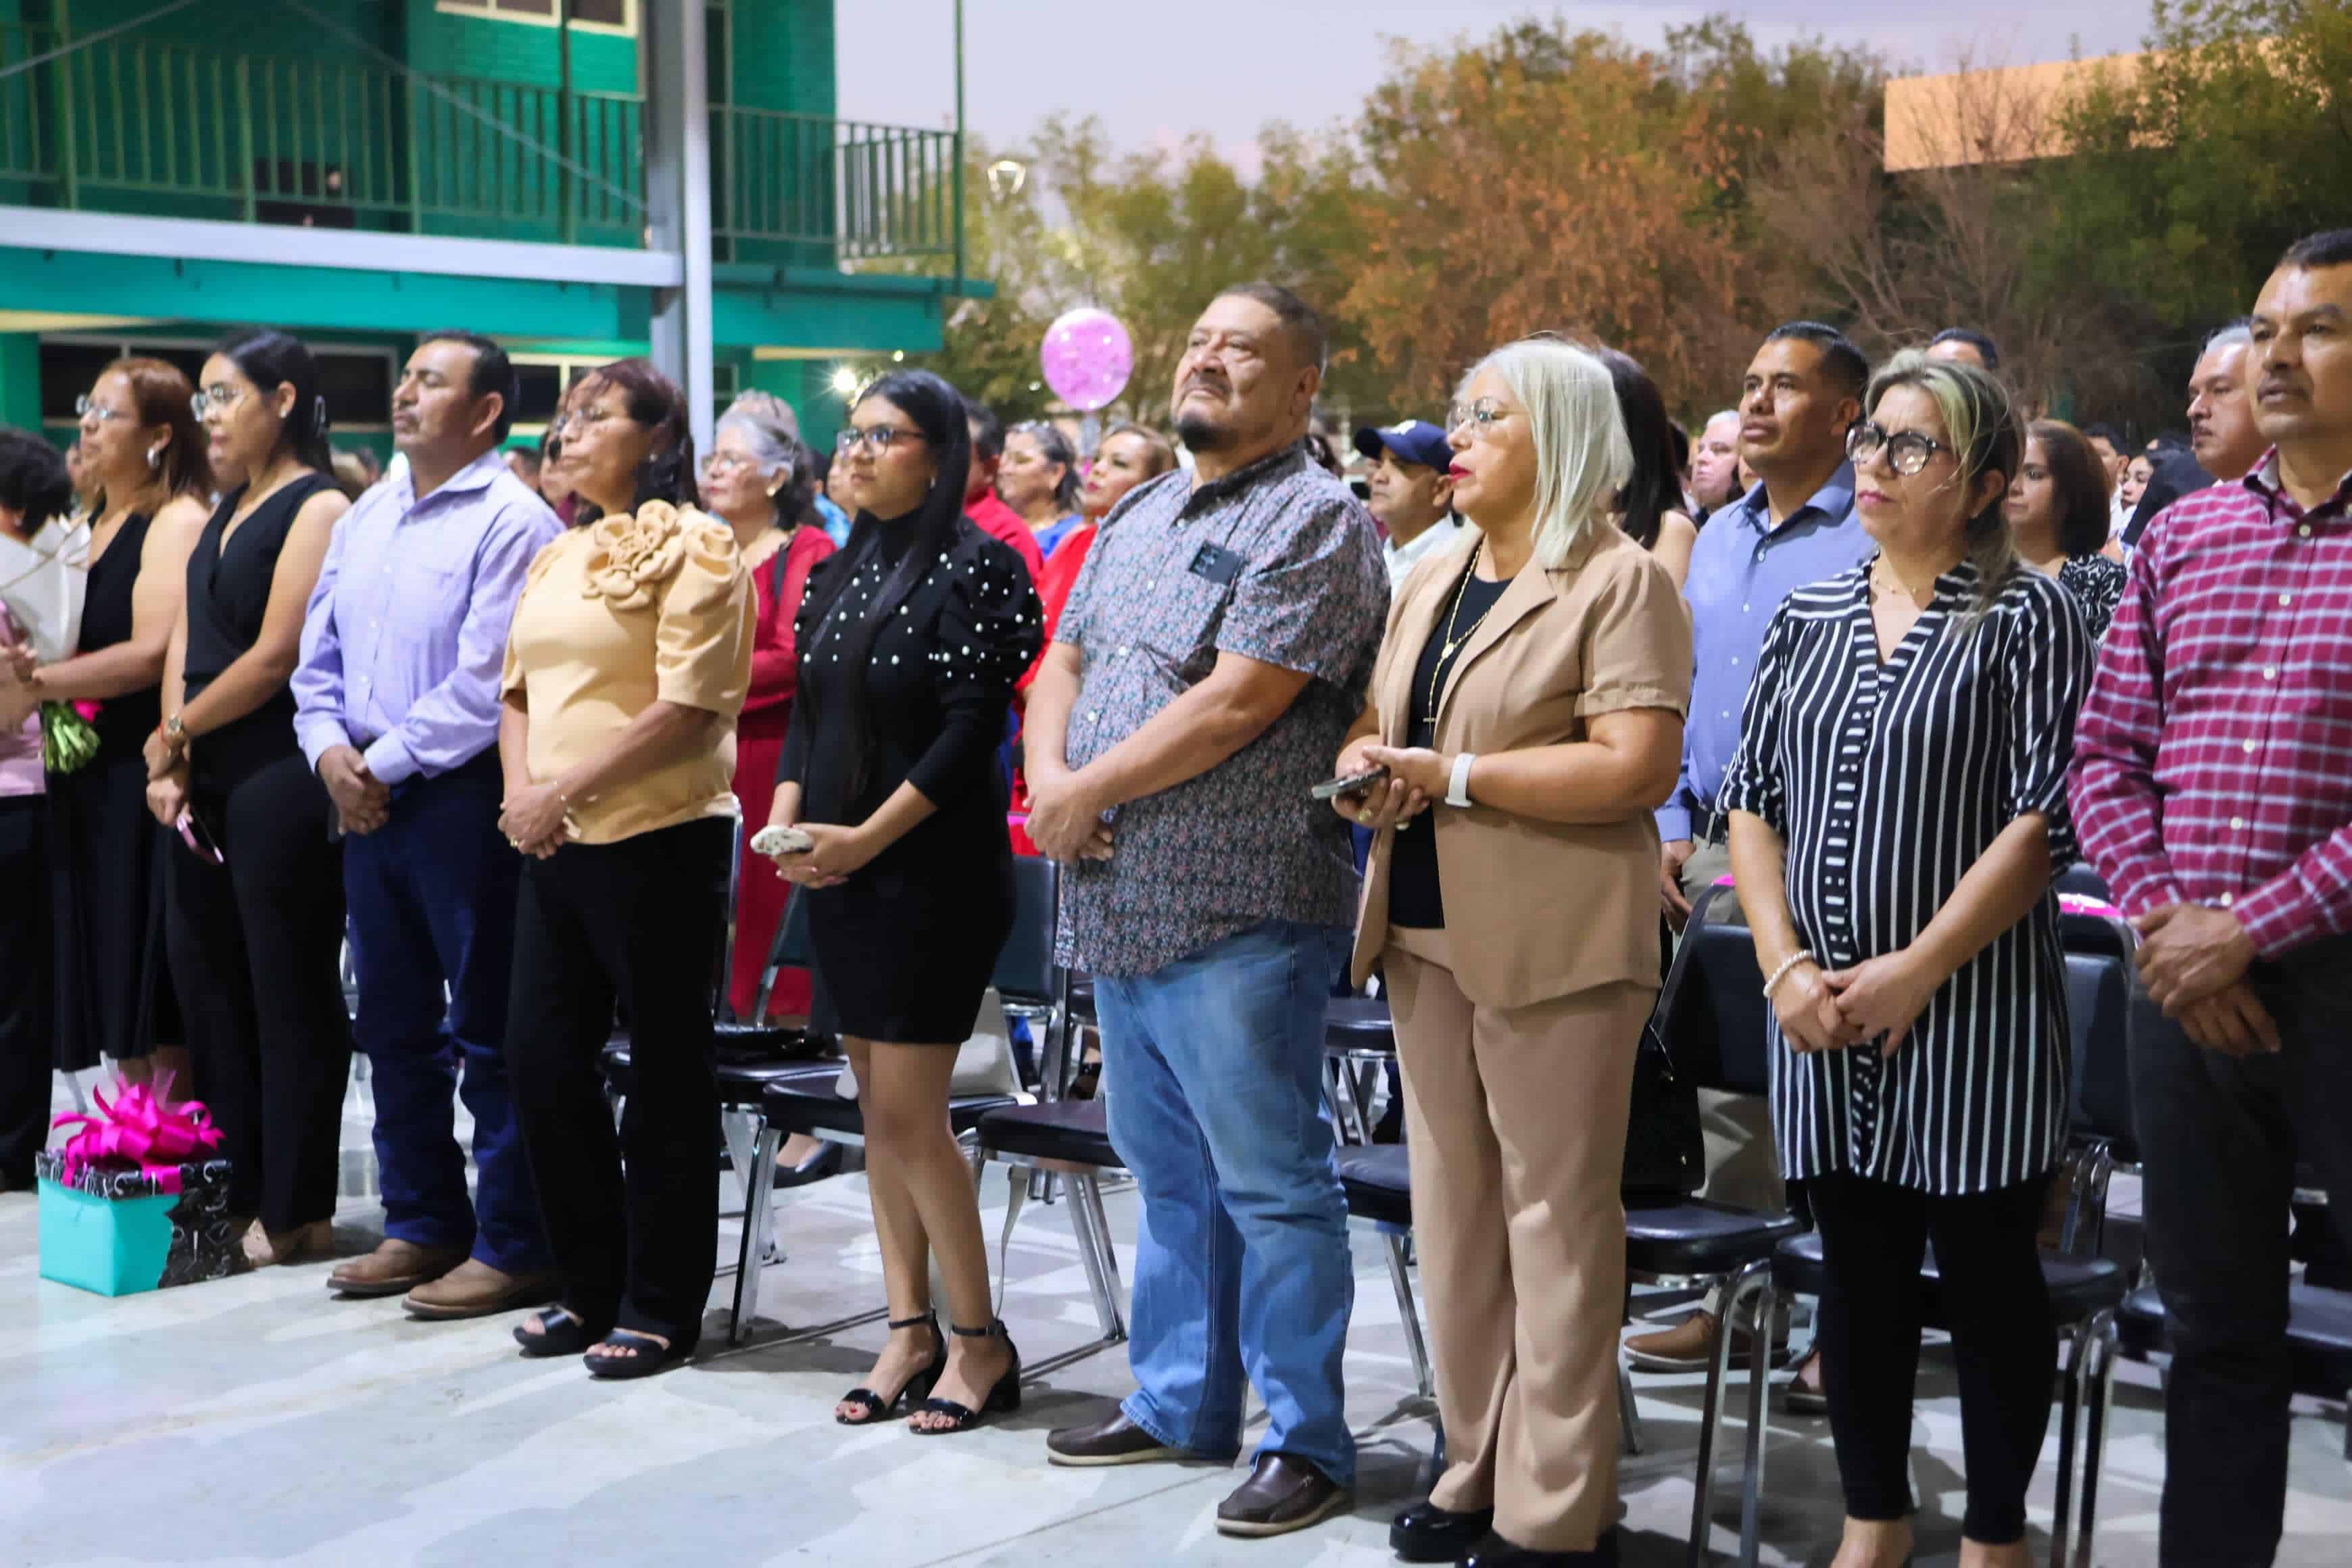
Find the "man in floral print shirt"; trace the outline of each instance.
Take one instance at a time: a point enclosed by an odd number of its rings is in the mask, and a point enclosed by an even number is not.
[[[1387,612],[1388,584],[1372,521],[1340,484],[1307,461],[1301,447],[1321,377],[1324,334],[1313,310],[1286,290],[1254,283],[1221,294],[1200,318],[1176,374],[1172,417],[1197,466],[1140,486],[1107,519],[1030,694],[1026,743],[1033,837],[1044,852],[1074,867],[1065,879],[1061,957],[1096,975],[1111,1134],[1143,1194],[1129,1353],[1139,1387],[1113,1419],[1051,1436],[1054,1462],[1088,1466],[1235,1455],[1247,1381],[1255,1383],[1272,1418],[1251,1478],[1219,1508],[1221,1531],[1259,1536],[1306,1527],[1345,1507],[1355,1465],[1339,1371],[1353,1290],[1344,1202],[1319,1102],[1327,995],[1346,954],[1358,889],[1346,825],[1310,796],[1362,706]]]

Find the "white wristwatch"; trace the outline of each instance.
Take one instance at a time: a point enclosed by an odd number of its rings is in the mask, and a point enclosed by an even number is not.
[[[1448,789],[1444,804],[1455,808],[1468,808],[1474,804],[1468,795],[1469,777],[1476,755],[1465,752],[1457,754],[1453,763]]]

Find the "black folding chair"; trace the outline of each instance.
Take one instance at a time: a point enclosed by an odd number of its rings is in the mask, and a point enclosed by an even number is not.
[[[1695,1197],[1649,1199],[1634,1195],[1625,1205],[1628,1276],[1646,1283],[1673,1288],[1708,1288],[1727,1281],[1725,1310],[1708,1367],[1696,1461],[1688,1562],[1704,1562],[1710,1528],[1715,1458],[1735,1326],[1747,1308],[1754,1312],[1747,1442],[1749,1465],[1757,1465],[1764,1427],[1764,1396],[1771,1351],[1770,1260],[1777,1247],[1803,1229],[1801,1219]],[[1709,889],[1693,908],[1653,1020],[1680,1075],[1700,1088],[1761,1096],[1769,1090],[1767,1005],[1750,930],[1746,924],[1710,921],[1711,909],[1726,889]],[[1628,1447],[1639,1447],[1629,1381],[1621,1363],[1621,1406]]]

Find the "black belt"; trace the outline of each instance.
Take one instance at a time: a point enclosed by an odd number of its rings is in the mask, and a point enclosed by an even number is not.
[[[1708,806],[1694,805],[1689,812],[1693,841],[1696,843],[1716,844],[1727,842],[1728,814],[1718,812]]]

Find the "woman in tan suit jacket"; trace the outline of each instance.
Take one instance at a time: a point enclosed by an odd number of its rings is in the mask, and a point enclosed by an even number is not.
[[[1561,342],[1534,339],[1497,350],[1466,378],[1449,422],[1457,507],[1475,526],[1457,546],[1419,566],[1396,596],[1368,707],[1337,763],[1343,777],[1385,766],[1388,778],[1337,805],[1349,819],[1376,828],[1355,952],[1356,982],[1384,965],[1403,1074],[1416,1226],[1449,1465],[1428,1500],[1401,1515],[1391,1539],[1408,1561],[1465,1561],[1481,1567],[1615,1563],[1616,1338],[1624,1291],[1620,1181],[1634,1058],[1659,980],[1654,809],[1674,785],[1693,665],[1688,612],[1668,573],[1609,519],[1633,460],[1609,373],[1594,356]]]

